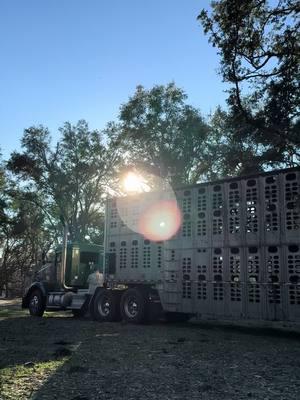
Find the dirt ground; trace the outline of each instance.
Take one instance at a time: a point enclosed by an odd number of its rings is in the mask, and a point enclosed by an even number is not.
[[[67,399],[71,400],[118,399],[138,400],[143,399],[171,399],[240,400],[244,399],[283,400],[300,398],[300,335],[252,328],[241,328],[204,323],[169,324],[162,322],[150,325],[133,325],[121,323],[99,323],[85,319],[79,320],[66,313],[46,313],[43,318],[29,317],[27,311],[22,311],[18,301],[14,303],[0,301],[0,400],[45,399]]]

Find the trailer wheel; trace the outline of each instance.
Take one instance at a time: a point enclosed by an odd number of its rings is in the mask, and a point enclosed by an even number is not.
[[[178,322],[181,323],[186,322],[190,319],[190,315],[185,313],[175,312],[166,312],[164,315],[166,321],[172,323],[172,322],[174,323]]]
[[[41,317],[43,314],[45,310],[45,307],[42,294],[40,290],[37,289],[37,290],[32,291],[32,292],[29,297],[29,301],[28,305],[29,311],[31,316],[36,316]]]
[[[96,295],[93,304],[93,315],[94,319],[99,321],[108,322],[116,321],[120,319],[119,304],[119,297],[118,293],[112,292],[114,291],[104,289],[99,291]]]
[[[145,293],[138,289],[134,288],[125,291],[122,296],[121,300],[121,304],[120,306],[122,318],[126,321],[132,323],[142,323],[146,321],[147,313],[147,302]]]

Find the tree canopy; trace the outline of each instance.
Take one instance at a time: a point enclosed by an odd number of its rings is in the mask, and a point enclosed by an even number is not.
[[[148,90],[142,86],[138,86],[133,96],[129,98],[129,101],[121,106],[118,122],[109,124],[106,131],[113,147],[121,149],[124,158],[127,164],[136,166],[146,171],[167,179],[174,184],[190,183],[195,182],[208,170],[208,165],[211,161],[207,148],[209,137],[209,128],[201,115],[199,110],[186,103],[187,97],[186,93],[171,82],[167,86],[157,85]]]
[[[28,180],[27,195],[34,192],[42,195],[52,216],[61,216],[69,224],[71,240],[85,240],[85,236],[93,236],[94,241],[101,242],[103,218],[103,196],[105,192],[105,186],[112,175],[114,158],[104,145],[102,135],[97,131],[90,131],[85,121],[80,121],[74,126],[67,122],[60,130],[61,138],[55,147],[51,146],[51,138],[48,129],[43,127],[32,127],[25,130],[22,140],[23,153],[13,153],[8,163],[9,169],[18,175]],[[95,231],[95,226],[99,227]]]
[[[234,130],[232,138],[237,143],[243,141],[252,143],[252,147],[257,146],[257,156],[253,160],[253,164],[257,161],[259,165],[280,166],[292,166],[300,163],[300,157],[299,80],[300,76],[299,61],[300,57],[299,46],[300,41],[299,18],[300,5],[296,0],[279,0],[275,2],[252,0],[223,0],[211,2],[211,13],[203,9],[198,17],[213,46],[217,48],[220,59],[220,73],[225,81],[231,84],[228,99],[228,123],[229,129]]]

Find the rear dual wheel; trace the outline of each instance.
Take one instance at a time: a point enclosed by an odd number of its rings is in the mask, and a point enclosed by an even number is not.
[[[117,321],[122,319],[130,323],[142,323],[146,322],[148,315],[148,308],[147,292],[141,289],[133,288],[128,288],[121,296],[121,292],[104,289],[98,291],[96,295],[91,309],[93,318],[99,321],[108,322]]]
[[[134,323],[142,323],[146,321],[147,315],[147,307],[148,305],[146,293],[141,290],[134,288],[130,288],[125,291],[122,296],[120,305],[121,315],[123,319],[127,322]]]
[[[108,322],[117,321],[120,319],[119,300],[120,297],[118,292],[105,289],[99,290],[95,297],[93,304],[92,312],[94,319],[99,321]]]

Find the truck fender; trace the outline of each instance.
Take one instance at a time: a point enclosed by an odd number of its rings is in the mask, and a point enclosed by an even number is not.
[[[22,299],[22,308],[28,308],[29,304],[29,298],[32,292],[37,289],[40,290],[43,296],[45,302],[46,302],[47,292],[48,294],[47,286],[42,282],[33,282],[27,289]]]

